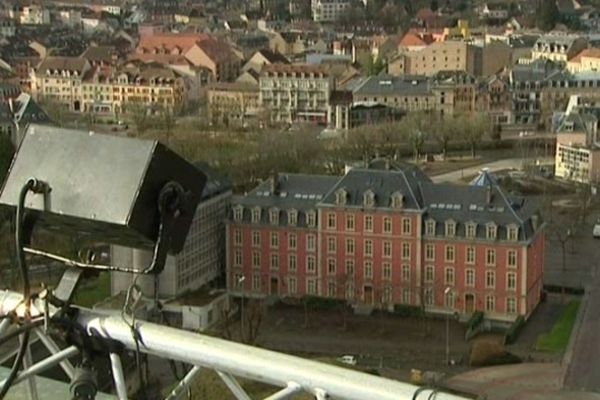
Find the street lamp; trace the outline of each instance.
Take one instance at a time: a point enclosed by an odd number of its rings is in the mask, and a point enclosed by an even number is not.
[[[244,341],[244,337],[245,333],[244,328],[244,289],[245,275],[243,275],[237,279],[237,283],[239,287],[240,285],[242,290],[241,303],[241,314],[240,312],[241,320],[241,336],[242,342]]]
[[[450,306],[450,302],[446,302],[448,303],[448,312],[446,318],[446,347],[445,351],[446,355],[446,365],[449,365],[450,361],[450,338],[449,340],[450,333],[449,324],[451,311]],[[449,295],[450,295],[452,299],[454,295],[454,293],[451,287],[446,287],[445,291],[444,289],[444,294],[445,302]]]

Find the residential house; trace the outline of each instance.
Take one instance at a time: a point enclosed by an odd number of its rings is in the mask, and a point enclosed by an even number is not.
[[[436,106],[436,100],[429,80],[423,77],[414,76],[394,77],[390,75],[381,75],[365,78],[353,91],[353,98],[354,104],[380,104],[408,112],[413,111],[422,111],[433,110]]]
[[[478,84],[475,77],[463,71],[441,71],[432,77],[431,82],[432,91],[436,99],[434,108],[443,116],[458,114],[473,114],[476,108]]]
[[[49,9],[45,7],[43,3],[39,4],[31,2],[26,2],[14,1],[10,6],[8,16],[22,25],[46,25],[51,23]]]
[[[483,311],[487,319],[513,321],[519,316],[528,318],[540,301],[543,288],[544,246],[544,225],[535,206],[528,199],[510,196],[486,170],[470,185],[434,184],[417,168],[386,162],[371,163],[370,168],[351,168],[342,177],[289,174],[280,174],[261,184],[245,196],[233,198],[227,228],[227,287],[233,295],[301,298],[306,295],[347,301],[352,304],[389,309],[399,306],[423,307],[427,312],[468,316],[477,311]]]
[[[567,61],[566,69],[570,72],[575,73],[589,71],[595,72],[600,71],[600,48],[589,48],[581,51],[574,57]]]
[[[279,53],[268,49],[262,49],[255,52],[246,62],[241,69],[242,72],[249,71],[247,70],[251,69],[257,72],[260,72],[263,66],[278,63],[285,64],[289,64],[289,61],[286,57]]]
[[[320,23],[327,22],[334,22],[340,19],[344,12],[351,6],[352,2],[349,0],[311,0],[311,9],[313,20]]]
[[[509,11],[506,4],[500,3],[491,3],[487,2],[481,7],[479,11],[479,18],[486,20],[504,21],[508,19],[509,15]]]
[[[226,83],[214,83],[208,86],[207,91],[207,96],[209,119],[213,124],[224,125],[236,124],[245,125],[249,120],[258,118],[261,110],[259,88],[258,84],[251,84],[238,82],[232,83]]]
[[[513,107],[511,89],[507,78],[501,75],[493,75],[482,82],[479,86],[479,90],[477,94],[476,107],[476,111],[484,112],[490,117],[491,123],[495,126],[502,126],[510,124],[514,121],[512,110]]]
[[[420,75],[431,76],[440,71],[465,71],[476,76],[481,76],[481,61],[482,53],[481,48],[471,45],[464,41],[448,40],[443,42],[435,42],[420,50],[406,52],[398,59],[391,62],[394,63],[399,63],[391,69],[398,74],[403,73],[407,75]]]
[[[16,26],[14,20],[13,20],[6,18],[0,18],[0,38],[10,38],[16,35]]]
[[[533,47],[531,60],[546,59],[566,65],[569,60],[574,57],[580,52],[587,47],[587,41],[585,38],[574,35],[556,34],[547,34],[539,37]]]

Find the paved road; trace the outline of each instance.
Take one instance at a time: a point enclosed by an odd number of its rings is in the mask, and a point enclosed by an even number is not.
[[[502,170],[510,169],[512,168],[517,169],[521,168],[523,162],[523,158],[515,158],[511,159],[505,159],[470,167],[447,173],[431,177],[434,183],[451,182],[455,182],[460,181],[463,177],[467,177],[477,175],[482,168],[487,168],[492,172]],[[539,161],[545,164],[553,161],[553,158],[543,158]]]
[[[598,340],[598,332],[600,332],[600,277],[598,273],[594,273],[595,277],[587,289],[588,291],[587,304],[583,303],[585,307],[583,311],[584,312],[580,327],[573,332],[577,335],[573,347],[572,359],[570,364],[567,369],[564,385],[568,388],[579,390],[583,390],[600,392],[600,340]]]

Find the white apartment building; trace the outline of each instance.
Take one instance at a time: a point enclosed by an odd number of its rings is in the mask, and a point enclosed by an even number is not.
[[[334,86],[332,77],[321,68],[317,66],[296,64],[272,64],[263,66],[259,79],[260,103],[264,111],[269,114],[271,121],[292,123],[297,122],[310,122],[323,125],[327,125],[329,99]]]
[[[346,9],[351,5],[351,0],[311,0],[311,7],[313,19],[316,22],[333,22],[338,20]]]
[[[82,111],[81,92],[81,88],[84,75],[91,67],[88,61],[81,57],[46,57],[31,74],[31,90],[32,94],[36,100],[46,100],[61,104],[67,107],[72,111]]]

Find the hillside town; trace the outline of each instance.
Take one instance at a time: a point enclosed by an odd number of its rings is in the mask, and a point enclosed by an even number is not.
[[[106,271],[85,280],[73,303],[111,315],[125,315],[133,286],[141,291],[131,311],[134,320],[146,320],[347,367],[404,382],[451,391],[466,398],[530,399],[550,393],[557,399],[600,399],[600,369],[596,365],[600,350],[594,336],[600,325],[600,286],[595,239],[600,238],[600,2],[593,0],[247,0],[4,0],[0,5],[0,179],[6,179],[24,138],[47,131],[58,135],[101,134],[161,143],[183,157],[207,178],[182,251],[168,256],[160,276]],[[66,238],[42,230],[38,243],[63,255],[86,242],[99,254],[94,262],[142,269],[157,257],[151,251],[87,238]],[[240,399],[276,396],[273,387],[231,382],[218,373],[193,379],[193,398],[224,399],[232,392]],[[0,215],[0,289],[20,288],[13,249],[14,222],[7,213]],[[165,397],[176,382],[163,370],[178,368],[146,359],[147,378],[126,379],[129,398],[141,398],[148,389]],[[64,270],[35,257],[32,282],[55,285]],[[0,388],[14,353],[4,349],[0,340]],[[328,398],[312,392],[297,399]],[[131,356],[129,371],[142,370]],[[101,390],[115,393],[109,381]]]

